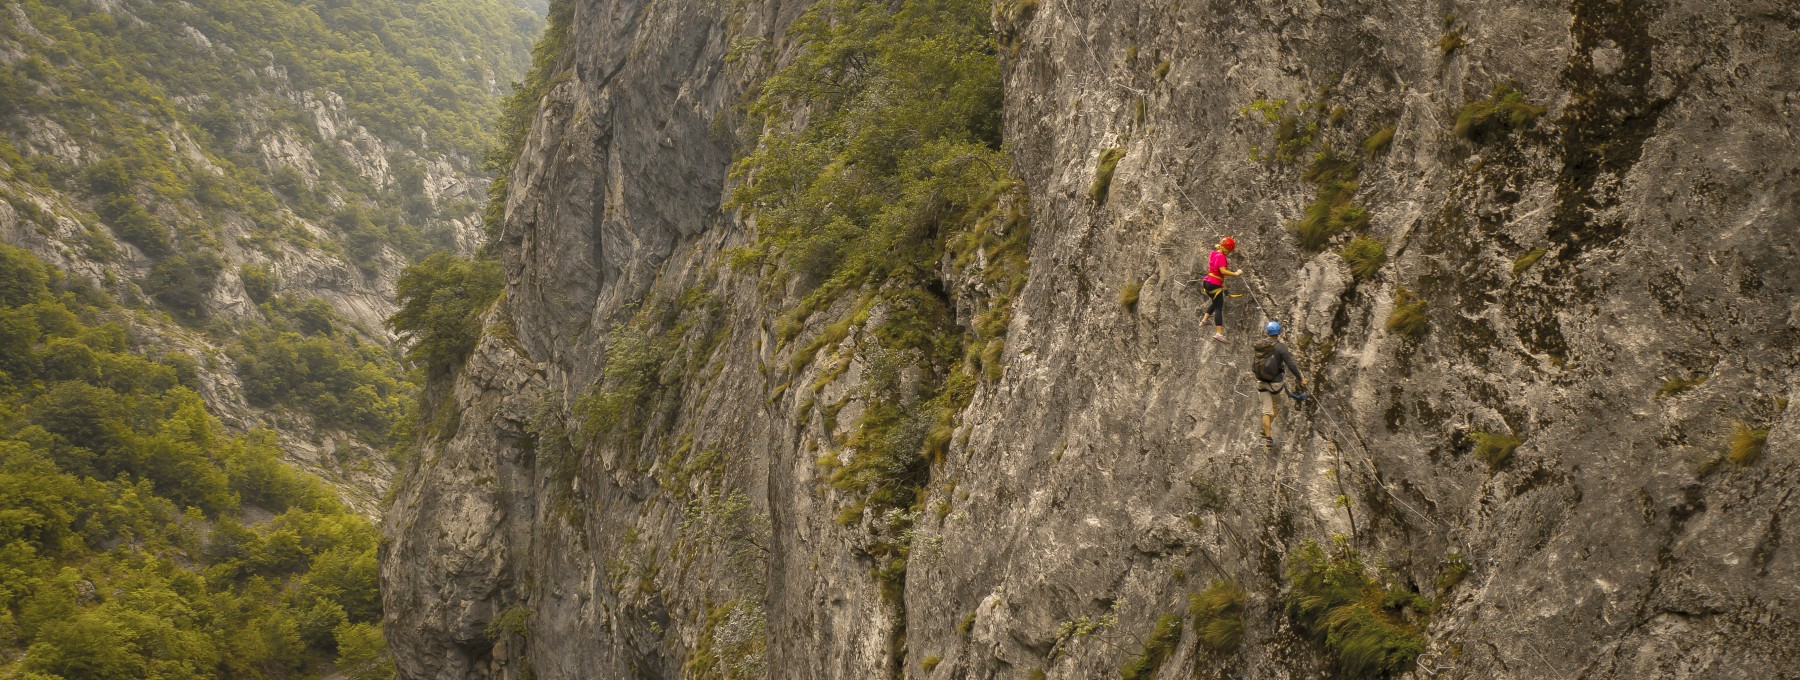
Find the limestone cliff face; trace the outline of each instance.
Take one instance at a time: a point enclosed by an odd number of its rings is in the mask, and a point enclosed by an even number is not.
[[[1306,540],[1356,549],[1371,579],[1431,599],[1386,614],[1423,632],[1412,677],[1784,677],[1800,666],[1800,549],[1784,529],[1796,509],[1800,343],[1800,168],[1794,7],[1781,3],[1198,3],[1015,3],[997,8],[1014,174],[1026,184],[1032,228],[1029,280],[1013,307],[1002,376],[977,388],[943,460],[933,464],[899,592],[882,592],[866,524],[842,527],[816,459],[839,444],[815,404],[842,404],[837,420],[855,419],[868,362],[851,354],[837,380],[818,380],[828,362],[783,376],[795,346],[778,342],[771,319],[796,301],[723,264],[751,228],[721,215],[736,105],[768,65],[725,57],[740,40],[766,41],[775,60],[803,3],[578,0],[561,80],[544,104],[517,168],[503,239],[508,294],[487,316],[488,333],[437,409],[440,427],[389,509],[383,575],[390,639],[405,677],[1109,678],[1144,649],[1159,616],[1187,622],[1157,677],[1317,677],[1333,667],[1333,644],[1315,642],[1287,611]],[[679,346],[630,445],[581,437],[580,399],[622,353],[641,307],[655,307]],[[1315,400],[1283,406],[1273,452],[1259,444],[1248,340],[1268,315],[1285,322]],[[1229,300],[1226,344],[1206,340],[1197,278],[1213,241],[1235,235],[1246,296]],[[1248,592],[1236,652],[1199,644],[1187,603],[1217,577]],[[1354,231],[1382,240],[1386,261],[1358,274],[1338,251]],[[1311,209],[1348,230],[1309,250],[1293,228]],[[1739,433],[1767,435],[1759,461],[1721,461]],[[1103,202],[1089,197],[1102,152],[1123,150]],[[946,264],[944,287],[954,299],[969,286]],[[842,308],[800,333],[815,338]]]

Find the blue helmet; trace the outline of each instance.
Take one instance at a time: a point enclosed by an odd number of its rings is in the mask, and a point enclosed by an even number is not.
[[[1265,328],[1267,335],[1272,336],[1278,336],[1282,331],[1282,325],[1277,321],[1269,321]]]

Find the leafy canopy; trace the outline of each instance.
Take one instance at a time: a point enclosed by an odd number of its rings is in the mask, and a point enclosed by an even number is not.
[[[488,258],[465,258],[446,253],[437,253],[406,269],[398,281],[399,310],[389,320],[390,327],[411,343],[406,358],[435,372],[447,371],[461,362],[474,348],[480,336],[480,316],[500,295],[503,285],[498,261]]]
[[[0,243],[0,658],[9,659],[5,669],[28,678],[296,678],[320,675],[329,661],[352,662],[362,678],[393,678],[379,634],[375,527],[346,510],[321,482],[284,464],[273,433],[261,431],[238,437],[225,432],[193,389],[194,361],[130,341],[128,313],[20,249]],[[267,521],[249,522],[252,507]]]

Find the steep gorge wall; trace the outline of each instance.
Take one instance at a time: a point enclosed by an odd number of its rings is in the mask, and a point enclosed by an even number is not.
[[[785,373],[796,350],[857,310],[844,299],[787,342],[773,320],[799,300],[725,264],[750,228],[720,215],[741,101],[787,46],[783,32],[805,5],[578,0],[559,76],[516,167],[502,242],[509,286],[480,346],[436,408],[440,422],[389,512],[383,570],[389,638],[407,677],[979,677],[1107,678],[1144,649],[1154,623],[1220,576],[1248,591],[1240,651],[1207,651],[1187,623],[1159,677],[1311,677],[1334,662],[1286,613],[1299,546],[1343,536],[1378,581],[1434,600],[1383,614],[1424,632],[1415,675],[1462,677],[1778,677],[1800,664],[1795,547],[1782,530],[1794,507],[1800,320],[1796,141],[1793,8],[1779,3],[1336,3],[1017,3],[997,8],[1013,169],[1030,198],[1030,278],[1013,304],[1002,373],[978,385],[924,491],[902,580],[877,578],[870,521],[845,526],[819,457],[846,445],[828,421],[854,422],[873,366],[854,350]],[[593,442],[581,433],[580,399],[649,327],[674,341],[636,439]],[[1317,400],[1282,415],[1273,453],[1258,444],[1246,341],[1262,319],[1252,300],[1287,323]],[[1366,209],[1362,232],[1385,241],[1386,264],[1357,277],[1335,246],[1313,255],[1286,226],[1323,198]],[[1209,244],[1226,232],[1238,237],[1251,295],[1231,301],[1228,345],[1204,340],[1196,278]],[[1458,116],[1508,81],[1523,94],[1521,129],[1458,125]],[[1738,423],[1767,433],[1766,453],[1750,465],[1719,463]],[[1389,328],[1402,288],[1426,303],[1422,336]],[[1524,442],[1491,470],[1468,439],[1480,431]],[[1089,195],[1105,150],[1123,152],[1100,206]],[[969,284],[947,263],[943,289],[960,310]],[[852,346],[883,313],[850,326]],[[1392,145],[1363,145],[1391,125]],[[733,50],[761,38],[772,50]]]

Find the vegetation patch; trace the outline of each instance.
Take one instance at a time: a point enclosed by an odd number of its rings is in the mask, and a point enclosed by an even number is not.
[[[712,606],[702,624],[698,642],[683,665],[681,677],[695,680],[761,680],[768,677],[766,615],[761,604],[749,599],[739,599]]]
[[[529,608],[523,605],[518,605],[505,610],[491,620],[486,628],[486,632],[489,638],[495,639],[508,634],[518,636],[522,638],[530,636],[528,625],[532,612]]]
[[[1208,651],[1219,654],[1229,654],[1235,652],[1241,644],[1245,630],[1243,616],[1247,601],[1247,593],[1234,582],[1221,578],[1213,581],[1206,590],[1191,597],[1189,610],[1197,637],[1202,647]]]
[[[1748,466],[1757,462],[1763,454],[1769,433],[1768,429],[1754,427],[1738,421],[1735,425],[1727,457],[1730,462],[1739,466]]]
[[[988,4],[971,0],[910,0],[902,3],[844,2],[815,6],[792,26],[800,52],[766,82],[744,121],[756,143],[733,167],[730,207],[756,216],[753,242],[732,254],[733,266],[758,271],[772,292],[794,285],[807,294],[800,306],[784,315],[778,331],[783,340],[798,336],[813,315],[844,294],[860,294],[862,301],[791,357],[790,370],[803,371],[825,347],[845,346],[868,369],[856,398],[864,407],[837,451],[826,451],[817,459],[832,488],[843,496],[837,520],[866,530],[873,574],[890,600],[898,604],[910,548],[908,537],[931,465],[949,445],[956,420],[981,375],[997,376],[1010,298],[1024,285],[1027,229],[1023,196],[1010,176],[1001,143],[999,63]],[[957,327],[938,274],[946,254],[959,270],[979,274],[985,289],[972,332]],[[1013,24],[1027,20],[1036,3],[1015,1],[1001,10]],[[825,407],[828,422],[842,403]]]
[[[399,309],[388,321],[389,327],[410,345],[405,357],[436,375],[446,375],[465,360],[479,342],[482,315],[499,298],[504,284],[498,262],[487,258],[464,258],[448,253],[437,253],[408,268],[401,274],[397,285]]]
[[[1435,581],[1435,585],[1439,593],[1446,593],[1461,583],[1471,571],[1471,567],[1459,550],[1450,553],[1440,562],[1438,574]]]
[[[680,395],[667,392],[710,358],[722,336],[718,335],[719,302],[700,288],[692,288],[675,300],[651,299],[628,322],[615,326],[610,333],[601,380],[582,397],[575,407],[582,417],[582,430],[593,444],[613,443],[629,449],[642,440],[649,427],[652,404],[663,399],[678,399]]]
[[[1461,28],[1453,28],[1441,36],[1438,42],[1438,46],[1442,54],[1447,56],[1467,45],[1467,40],[1463,37]]]
[[[1038,8],[1038,0],[1007,0],[1005,3],[997,6],[993,23],[998,35],[998,45],[1007,49],[1008,54],[1016,54],[1021,42],[1020,34],[1035,15]]]
[[[1388,152],[1398,129],[1394,125],[1389,125],[1376,130],[1365,139],[1361,147],[1365,158],[1375,158]]]
[[[1249,105],[1239,111],[1240,115],[1251,116],[1260,120],[1271,129],[1273,143],[1267,148],[1259,144],[1251,148],[1251,160],[1275,163],[1290,163],[1298,160],[1305,151],[1314,145],[1320,130],[1320,119],[1325,113],[1327,106],[1322,102],[1303,101],[1293,106],[1285,99],[1258,98]]]
[[[1148,680],[1154,677],[1173,652],[1183,634],[1183,618],[1177,614],[1165,614],[1158,619],[1150,635],[1139,654],[1126,661],[1120,670],[1121,680]]]
[[[298,301],[282,295],[260,306],[268,322],[242,329],[228,351],[235,363],[248,401],[260,407],[287,406],[311,414],[317,426],[354,432],[369,443],[387,443],[416,394],[416,387],[405,375],[396,352],[365,342],[321,299]]]
[[[929,672],[935,669],[942,661],[942,657],[938,655],[935,654],[926,656],[920,663],[921,671]]]
[[[1392,677],[1409,670],[1426,645],[1421,618],[1429,612],[1429,601],[1394,585],[1385,586],[1367,574],[1359,556],[1343,537],[1336,538],[1329,552],[1309,539],[1289,557],[1286,573],[1288,584],[1287,613],[1310,637],[1329,652],[1341,677],[1376,678]]]
[[[1509,461],[1513,453],[1523,442],[1510,434],[1491,433],[1480,430],[1467,435],[1467,440],[1474,445],[1474,454],[1485,462],[1491,471],[1500,469]]]
[[[1400,288],[1394,306],[1386,323],[1387,330],[1398,335],[1414,340],[1422,339],[1429,329],[1427,302],[1408,289]]]
[[[1385,242],[1378,238],[1370,236],[1357,236],[1339,250],[1339,254],[1348,264],[1353,275],[1357,278],[1367,278],[1376,274],[1385,263],[1387,258]]]
[[[1088,192],[1088,199],[1097,206],[1103,206],[1106,202],[1109,195],[1112,182],[1118,162],[1125,156],[1124,148],[1109,148],[1102,151],[1098,158],[1095,175]]]
[[[1320,140],[1322,129],[1339,124],[1351,114],[1347,107],[1331,105],[1324,101],[1303,101],[1292,107],[1286,99],[1257,99],[1239,113],[1252,117],[1271,127],[1272,144],[1251,146],[1251,160],[1279,164],[1293,163],[1313,151],[1301,178],[1314,187],[1315,194],[1300,217],[1287,225],[1305,251],[1312,255],[1321,252],[1340,234],[1360,232],[1372,219],[1367,209],[1354,200],[1359,185],[1360,161],[1353,152],[1347,157]],[[1363,156],[1373,157],[1385,151],[1393,136],[1393,128],[1385,128],[1374,133],[1363,142]]]
[[[1529,103],[1516,83],[1508,81],[1495,84],[1489,97],[1467,103],[1458,114],[1452,130],[1453,134],[1478,144],[1496,141],[1514,132],[1530,128],[1546,112],[1545,108]]]
[[[1137,309],[1142,285],[1142,281],[1132,281],[1124,286],[1120,293],[1119,300],[1119,305],[1129,313],[1136,313]]]
[[[1537,247],[1520,256],[1513,262],[1512,269],[1512,273],[1517,276],[1528,270],[1533,266],[1547,253],[1547,249],[1543,247]]]
[[[538,111],[538,107],[554,82],[557,74],[556,66],[565,52],[570,36],[574,2],[570,0],[550,0],[544,30],[531,50],[531,63],[523,80],[514,84],[513,91],[501,102],[496,141],[484,156],[483,165],[492,178],[488,187],[488,201],[482,216],[489,249],[497,247],[505,206],[510,189],[511,172]]]
[[[1695,378],[1687,379],[1678,378],[1665,380],[1654,393],[1657,398],[1666,398],[1679,395],[1703,384],[1708,380],[1708,376],[1703,375]]]
[[[1117,611],[1110,611],[1105,614],[1097,616],[1084,616],[1061,623],[1056,630],[1055,637],[1056,641],[1049,656],[1049,662],[1054,663],[1068,646],[1076,641],[1114,627],[1117,623]]]
[[[8,529],[0,532],[0,649],[11,671],[28,678],[295,677],[322,674],[329,665],[370,678],[393,677],[380,628],[381,604],[377,586],[377,531],[367,520],[343,507],[326,484],[287,465],[272,431],[231,434],[212,416],[194,389],[194,361],[133,338],[142,319],[19,248],[0,244],[0,415],[0,514]],[[239,519],[253,509],[269,519],[252,525]]]
[[[1288,226],[1298,237],[1303,250],[1315,253],[1323,250],[1331,239],[1341,233],[1359,231],[1368,224],[1370,217],[1366,209],[1352,200],[1358,187],[1359,168],[1355,162],[1328,150],[1317,152],[1301,177],[1316,187],[1315,199],[1308,204],[1302,217]]]

